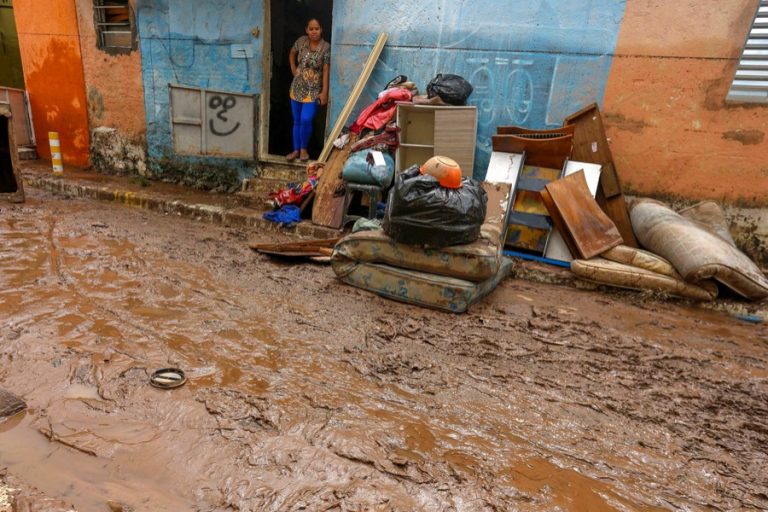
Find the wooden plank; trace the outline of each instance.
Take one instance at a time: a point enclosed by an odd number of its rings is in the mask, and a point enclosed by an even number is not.
[[[386,43],[388,35],[385,31],[379,34],[361,74],[351,92],[330,134],[318,160],[322,162],[326,161],[333,147],[333,143],[339,136],[358,100]]]
[[[622,235],[625,245],[633,247],[639,247],[632,229],[619,178],[605,132],[603,121],[597,104],[593,103],[566,118],[564,122],[566,126],[575,126],[573,149],[572,156],[574,160],[599,164],[603,166],[597,200],[600,205],[616,225]]]
[[[602,211],[589,190],[583,171],[580,171],[548,184],[545,188],[547,195],[542,195],[551,217],[574,256],[584,259],[590,259],[623,242],[623,238],[613,221]]]
[[[332,239],[326,239],[292,242],[277,244],[252,244],[248,246],[252,249],[263,254],[290,257],[306,257],[329,256],[333,253],[333,248],[341,238],[334,238]]]
[[[497,126],[497,135],[516,135],[531,138],[552,138],[558,136],[569,135],[573,135],[575,131],[575,126],[565,126],[553,129],[543,130],[530,129],[517,126]]]

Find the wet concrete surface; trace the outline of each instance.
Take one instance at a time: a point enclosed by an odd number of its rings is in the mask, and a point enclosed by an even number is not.
[[[0,387],[25,399],[29,409],[0,424],[0,473],[25,501],[45,500],[78,510],[313,511],[762,510],[768,506],[768,329],[681,302],[656,301],[633,293],[608,294],[510,279],[467,315],[455,316],[388,301],[337,282],[328,266],[277,262],[249,251],[247,242],[280,236],[219,227],[110,204],[60,199],[33,190],[26,205],[0,205]],[[170,365],[184,369],[190,381],[177,390],[159,390],[148,385],[152,371]]]

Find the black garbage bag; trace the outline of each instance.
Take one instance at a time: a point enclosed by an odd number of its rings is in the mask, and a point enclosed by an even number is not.
[[[427,96],[431,98],[438,95],[445,103],[452,105],[466,105],[466,101],[473,91],[472,85],[461,76],[450,74],[439,74],[431,80],[427,86]]]
[[[418,165],[414,165],[396,176],[394,185],[389,194],[383,224],[384,232],[396,241],[411,245],[438,247],[471,243],[479,237],[481,226],[485,219],[487,208],[487,194],[477,181],[471,178],[462,178],[462,188],[452,189],[442,187],[433,176],[420,174]]]

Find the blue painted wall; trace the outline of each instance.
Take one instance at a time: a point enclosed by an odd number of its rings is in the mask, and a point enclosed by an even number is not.
[[[500,1],[478,0],[423,0],[419,2],[397,2],[390,0],[334,0],[333,49],[331,74],[331,124],[337,118],[361,70],[379,32],[388,31],[389,41],[358,104],[357,112],[376,99],[376,95],[390,79],[399,74],[406,74],[424,93],[427,83],[438,73],[451,73],[463,76],[476,88],[468,103],[478,107],[479,118],[475,176],[484,177],[491,150],[491,137],[498,125],[513,124],[536,128],[561,125],[564,117],[589,103],[602,100],[623,15],[626,0],[534,0]]]
[[[184,157],[173,155],[169,107],[169,84],[180,85],[240,93],[255,94],[261,92],[263,77],[262,43],[251,34],[254,27],[263,27],[264,11],[262,2],[251,0],[145,0],[137,3],[137,14],[141,52],[147,123],[146,131],[148,152],[151,159],[172,158],[176,161],[216,165],[238,169],[243,177],[253,165],[252,161],[222,158]],[[244,44],[253,46],[252,58],[231,58],[231,44]]]

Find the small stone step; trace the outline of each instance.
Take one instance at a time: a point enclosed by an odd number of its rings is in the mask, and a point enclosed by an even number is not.
[[[38,155],[35,147],[19,147],[18,150],[19,160],[34,160],[38,159]]]
[[[301,182],[305,180],[307,176],[305,166],[300,166],[280,165],[270,164],[260,169],[259,178],[278,180],[287,184],[291,182]]]

